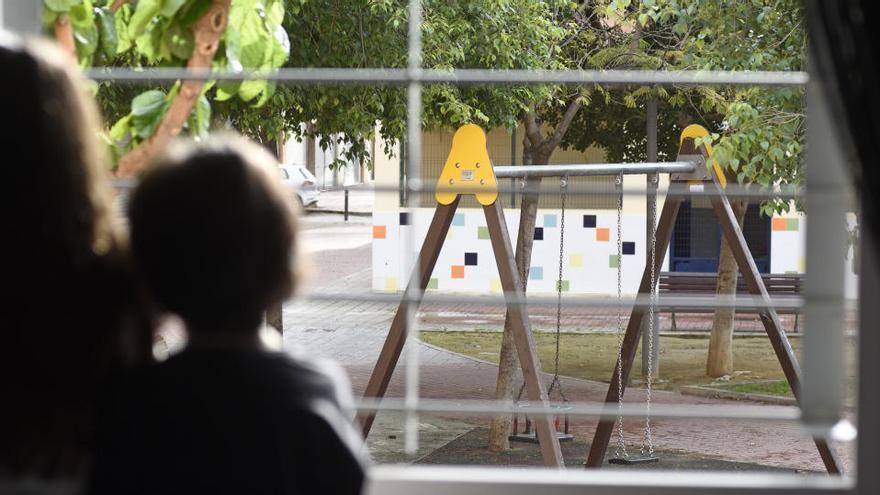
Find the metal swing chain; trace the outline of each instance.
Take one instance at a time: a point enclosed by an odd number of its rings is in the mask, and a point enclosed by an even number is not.
[[[615,456],[619,458],[628,458],[625,442],[623,419],[623,384],[622,351],[623,340],[622,329],[622,211],[623,193],[622,189],[623,181],[622,175],[617,175],[615,182],[618,192],[616,223],[617,245],[617,305],[616,332],[618,344],[617,363],[617,391],[618,407],[617,430],[617,444]]]
[[[557,286],[557,301],[556,324],[555,354],[554,373],[548,392],[548,397],[555,387],[558,388],[559,393],[563,402],[568,402],[563,390],[559,378],[560,347],[561,327],[561,306],[564,256],[565,213],[566,207],[567,177],[563,177],[560,184],[561,190],[560,241]]]
[[[657,292],[656,287],[656,222],[657,204],[656,195],[652,195],[650,214],[651,235],[650,242],[650,299],[648,317],[648,325],[647,374],[645,378],[646,388],[646,411],[643,442],[641,449],[642,456],[650,456],[654,455],[654,449],[651,426],[651,408],[653,373],[654,335]],[[655,174],[653,180],[658,180]]]

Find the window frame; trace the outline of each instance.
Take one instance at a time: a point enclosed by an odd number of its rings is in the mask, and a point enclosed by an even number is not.
[[[879,460],[875,444],[880,442],[880,427],[866,418],[880,418],[880,406],[868,378],[880,375],[880,362],[871,351],[880,349],[880,334],[869,327],[868,322],[880,321],[880,304],[870,304],[880,299],[880,280],[875,248],[868,236],[861,236],[860,307],[858,362],[859,392],[857,402],[859,421],[859,436],[856,442],[856,477],[847,476],[835,477],[768,474],[764,473],[648,472],[628,472],[624,475],[618,470],[564,470],[450,467],[376,466],[370,468],[367,493],[389,494],[421,492],[428,488],[431,493],[509,495],[542,492],[547,494],[592,493],[620,495],[703,494],[785,494],[790,493],[829,494],[880,494],[880,470],[876,469]],[[418,121],[421,112],[413,109],[414,102],[420,101],[422,79],[419,79],[421,42],[421,7],[418,0],[410,0],[409,66],[406,79],[395,81],[407,83],[410,96],[408,103],[410,123]],[[7,28],[30,33],[39,24],[39,19],[19,15],[7,15],[2,21]],[[421,157],[419,130],[409,126],[409,133],[407,156],[414,156],[416,164]],[[0,0],[0,10],[9,14],[19,0]],[[382,82],[381,76],[373,75],[372,83]],[[416,206],[417,194],[412,194],[412,205]],[[417,164],[413,177],[420,177]],[[372,69],[358,69],[367,73]]]

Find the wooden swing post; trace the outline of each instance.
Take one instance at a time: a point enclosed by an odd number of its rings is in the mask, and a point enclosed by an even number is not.
[[[541,368],[526,306],[522,282],[515,266],[513,250],[502,207],[498,199],[496,177],[487,151],[485,133],[479,126],[469,124],[462,127],[455,133],[451,150],[441,174],[437,194],[438,206],[419,255],[418,268],[409,283],[396,313],[390,330],[364,393],[364,397],[379,398],[384,396],[406,340],[406,312],[408,304],[419,305],[438,258],[462,194],[473,194],[482,205],[507,307],[514,339],[529,399],[549,406],[549,396],[540,378]],[[562,468],[564,463],[552,418],[542,414],[534,422],[544,462],[548,466]],[[359,417],[364,437],[368,435],[376,414],[370,413]]]
[[[749,292],[761,299],[760,318],[788,382],[797,399],[800,395],[800,382],[801,372],[796,358],[749,249],[724,190],[724,175],[716,163],[710,169],[706,164],[712,150],[706,146],[695,146],[694,138],[707,135],[707,131],[699,126],[690,126],[683,132],[678,161],[691,161],[695,163],[694,172],[672,174],[669,191],[656,230],[656,242],[655,271],[659,271],[671,238],[671,234],[686,187],[705,187],[714,192],[710,199],[725,240],[730,247]],[[626,388],[641,335],[641,323],[646,311],[643,306],[634,306],[628,323],[621,350],[622,381],[621,390]],[[601,419],[595,432],[585,467],[599,467],[603,463],[615,421],[608,419]],[[841,474],[841,463],[836,453],[825,438],[813,438],[828,473]],[[618,375],[614,372],[605,399],[606,404],[616,402],[618,398]],[[638,290],[638,297],[650,294],[650,267],[646,266]]]

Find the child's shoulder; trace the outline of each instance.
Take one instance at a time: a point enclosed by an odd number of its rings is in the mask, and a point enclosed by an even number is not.
[[[342,406],[347,406],[351,392],[348,378],[344,370],[337,362],[327,359],[310,356],[294,352],[273,352],[267,354],[284,372],[285,380],[296,386],[323,396],[332,397],[335,402],[343,402]]]

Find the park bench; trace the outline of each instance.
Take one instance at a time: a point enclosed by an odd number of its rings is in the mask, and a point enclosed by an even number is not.
[[[661,272],[658,281],[658,295],[678,296],[691,295],[708,296],[716,293],[717,273],[669,272]],[[762,274],[763,281],[770,296],[799,296],[802,290],[803,274]],[[714,313],[714,309],[703,306],[667,305],[661,302],[658,306],[658,311],[672,313],[672,331],[677,330],[676,313]],[[794,332],[798,331],[799,308],[777,308],[777,314],[795,314]],[[737,294],[742,295],[748,294],[742,275],[738,275]],[[758,314],[758,308],[745,306],[736,308],[738,313],[745,313]]]

